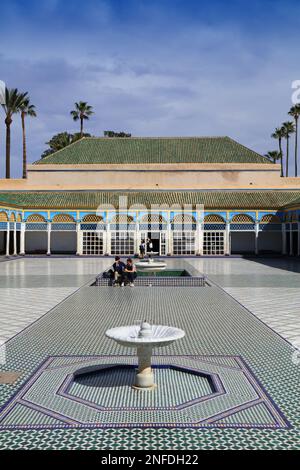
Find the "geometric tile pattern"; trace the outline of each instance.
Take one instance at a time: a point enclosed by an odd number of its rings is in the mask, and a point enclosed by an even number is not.
[[[292,288],[286,287],[282,288],[258,287],[239,288],[225,288],[223,289],[231,295],[259,318],[292,344],[294,346],[300,349],[300,293],[299,288]]]
[[[3,262],[0,273],[0,340],[1,344],[20,332],[58,304],[90,279],[94,274],[98,273],[99,267],[108,265],[109,261],[106,260],[100,261],[93,259],[82,260],[76,259],[62,259],[48,258],[44,259],[28,258],[20,258],[9,261],[3,256]]]
[[[138,392],[131,387],[135,375],[136,361],[135,357],[119,356],[100,356],[94,357],[71,356],[62,358],[49,357],[2,411],[0,415],[0,429],[76,428],[137,427],[190,427],[287,428],[288,424],[281,413],[274,405],[247,366],[240,357],[188,356],[154,356],[153,361],[155,376],[158,388],[151,392]]]
[[[0,307],[0,338],[1,342],[5,342],[31,324],[72,293],[76,288],[63,288],[28,288],[24,289],[20,288],[6,288],[0,289],[1,300]]]
[[[254,260],[238,259],[205,259],[201,260],[189,259],[190,264],[206,273],[210,279],[220,286],[255,315],[298,349],[300,348],[300,262],[297,258],[271,259],[263,259],[259,258]]]
[[[206,284],[205,277],[174,276],[175,277],[155,276],[142,276],[136,278],[134,282],[135,286],[164,287],[204,287]],[[94,285],[99,287],[104,286],[106,287],[112,285],[111,281],[112,280],[100,277],[97,277]]]
[[[290,424],[290,428],[230,427],[233,417],[225,416],[220,421],[225,427],[189,427],[133,428],[129,427],[44,429],[10,430],[0,430],[0,449],[143,449],[186,450],[201,449],[300,449],[300,367],[291,360],[295,349],[217,286],[204,288],[158,288],[154,290],[142,287],[119,289],[82,287],[7,343],[7,362],[0,369],[10,371],[22,371],[22,376],[12,385],[0,384],[0,405],[5,406],[49,356],[111,356],[125,354],[129,357],[134,357],[134,351],[123,348],[104,337],[105,330],[117,325],[130,324],[145,318],[154,323],[169,324],[185,329],[186,337],[159,352],[167,356],[240,356],[248,366],[260,385]],[[168,265],[177,269],[182,268],[199,273],[204,272],[212,280],[221,275],[225,279],[234,279],[230,276],[249,274],[245,288],[258,273],[266,277],[271,284],[276,276],[282,289],[289,286],[284,284],[285,276],[294,277],[294,283],[299,281],[300,263],[295,261],[278,260],[276,266],[270,264],[275,260],[211,259],[190,259],[186,260],[180,259],[168,259]],[[34,259],[26,258],[21,260],[1,263],[0,276],[29,276],[35,274],[48,278],[58,275],[86,275],[93,281],[95,275],[108,267],[112,259]],[[260,403],[250,409],[240,410],[237,415],[241,423],[265,422],[265,407]],[[36,410],[26,410],[26,420],[34,424],[37,418]],[[25,410],[19,404],[14,411],[18,419]],[[49,422],[56,419],[49,416]]]

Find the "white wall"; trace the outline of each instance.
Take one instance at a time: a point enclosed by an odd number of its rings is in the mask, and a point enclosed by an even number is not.
[[[265,231],[267,232],[261,232],[259,233],[258,244],[258,248],[260,252],[268,252],[281,253],[282,249],[282,236],[281,232],[269,232]]]
[[[26,233],[25,231],[25,253],[42,253],[40,252],[46,253],[47,251],[47,232],[31,232],[27,231]]]
[[[231,232],[231,254],[256,253],[255,252],[255,236],[254,232]]]
[[[51,253],[76,253],[77,245],[77,236],[76,231],[70,232],[63,232],[65,231],[57,232],[53,232],[55,231],[51,232]]]

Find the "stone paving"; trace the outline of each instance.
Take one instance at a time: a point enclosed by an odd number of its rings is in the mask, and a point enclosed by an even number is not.
[[[215,259],[188,259],[190,264],[206,273],[211,280],[221,287],[249,310],[293,345],[300,349],[300,260],[294,259],[257,259],[253,260],[237,259]]]
[[[0,273],[0,341],[3,343],[24,329],[58,304],[84,284],[88,282],[109,265],[110,260],[97,259],[51,258],[20,258],[8,261],[6,257],[1,259],[8,262],[1,264]]]
[[[83,449],[279,449],[300,448],[299,396],[300,368],[293,360],[294,348],[260,321],[224,290],[234,288],[234,280],[244,275],[244,286],[236,289],[245,289],[255,275],[269,276],[267,283],[273,278],[279,279],[277,290],[284,285],[285,276],[299,277],[298,263],[277,267],[240,259],[209,259],[167,260],[171,267],[191,267],[205,273],[214,282],[222,286],[199,288],[132,288],[87,287],[95,274],[108,266],[112,259],[54,259],[27,259],[1,264],[1,275],[11,279],[11,285],[5,279],[0,279],[0,295],[7,300],[10,285],[12,291],[23,290],[25,296],[34,289],[34,282],[40,277],[38,289],[52,289],[54,297],[58,289],[67,289],[61,296],[66,298],[59,303],[55,296],[53,308],[49,299],[50,312],[37,314],[41,318],[7,343],[7,361],[2,370],[21,371],[23,375],[13,385],[0,385],[0,403],[3,407],[0,417],[0,448]],[[226,393],[218,406],[211,398],[205,406],[206,420],[202,428],[198,418],[205,412],[199,408],[191,408],[188,414],[171,410],[175,418],[171,427],[162,415],[161,426],[156,426],[159,415],[150,416],[146,405],[136,427],[124,426],[124,412],[118,412],[110,422],[97,422],[84,425],[84,415],[75,418],[79,408],[71,399],[64,409],[65,416],[48,414],[47,407],[53,411],[58,404],[56,394],[49,396],[50,402],[45,402],[46,395],[37,391],[43,389],[43,366],[53,355],[60,364],[58,370],[67,362],[68,367],[76,361],[99,361],[122,362],[120,355],[135,363],[134,352],[121,347],[104,337],[105,330],[113,326],[135,322],[145,316],[152,322],[175,325],[186,330],[186,337],[166,350],[155,352],[163,355],[163,362],[184,361],[185,367],[190,367],[191,361],[196,361],[199,367],[205,361],[211,362],[210,370],[229,368],[239,374],[245,369],[252,387],[242,392],[240,377],[228,382],[229,387],[237,387],[237,396],[241,401],[235,411],[227,397],[233,397],[236,392]],[[126,381],[120,385],[124,392],[118,395],[125,410],[131,404],[130,386]],[[83,421],[83,430],[71,422],[67,425],[60,422],[71,417]],[[39,312],[41,295],[32,300],[32,308]],[[90,400],[90,392],[84,387],[80,387],[80,396]],[[22,317],[22,304],[24,300],[20,295],[21,300],[16,308],[17,316]],[[105,395],[99,388],[96,400]],[[297,319],[291,310],[291,325]],[[187,425],[187,415],[196,423]],[[14,319],[14,311],[5,323]],[[253,279],[251,288],[258,289]],[[52,385],[55,376],[50,374]],[[165,403],[166,395],[160,399]],[[26,281],[18,278],[27,277]]]

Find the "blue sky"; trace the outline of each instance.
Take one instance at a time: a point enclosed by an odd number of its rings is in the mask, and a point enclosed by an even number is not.
[[[95,114],[87,125],[86,131],[101,136],[106,129],[127,131],[136,136],[161,136],[228,135],[261,153],[276,148],[276,143],[269,138],[273,128],[289,118],[286,114],[291,105],[292,81],[300,79],[300,39],[299,34],[300,2],[292,0],[211,0],[207,2],[192,0],[27,0],[0,0],[0,80],[4,80],[8,87],[15,87],[28,92],[37,108],[38,118],[27,121],[29,161],[35,161],[46,147],[45,142],[55,133],[66,130],[73,132],[78,130],[78,124],[73,123],[69,114],[75,101],[84,100],[94,106]],[[19,116],[15,116],[12,128],[12,175],[21,175],[21,133]],[[4,124],[1,112],[0,137],[0,176],[4,176]]]

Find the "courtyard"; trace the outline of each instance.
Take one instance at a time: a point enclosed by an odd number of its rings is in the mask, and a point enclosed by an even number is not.
[[[0,370],[15,373],[15,380],[1,384],[0,449],[187,449],[300,449],[300,366],[296,349],[300,344],[300,261],[295,258],[226,258],[167,258],[168,267],[206,275],[208,283],[206,287],[154,287],[116,288],[91,286],[96,276],[112,264],[112,258],[27,257],[0,261],[0,324],[1,340],[6,342],[6,359]],[[157,391],[141,393],[131,390],[130,379],[136,360],[133,350],[121,347],[105,337],[105,330],[116,326],[135,324],[145,319],[151,323],[175,326],[184,329],[187,336],[167,348],[154,351],[153,363],[158,385]],[[69,380],[78,367],[103,366],[102,376],[90,374],[81,380]],[[105,368],[114,364],[114,369]]]

